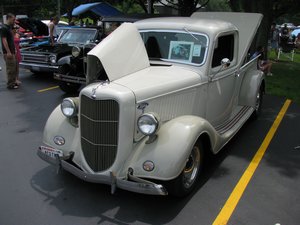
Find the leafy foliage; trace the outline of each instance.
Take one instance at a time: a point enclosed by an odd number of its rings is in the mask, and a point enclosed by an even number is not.
[[[158,2],[159,2],[167,7],[170,7],[175,9],[179,11],[179,15],[184,16],[190,16],[192,13],[205,6],[209,3],[209,0],[168,0],[162,1],[163,0],[158,0]],[[163,3],[166,1],[167,3],[168,4]]]
[[[147,12],[147,9],[142,5],[138,3],[134,0],[124,0],[126,1],[121,1],[121,2],[117,4],[117,8],[124,13],[129,14],[143,13]]]
[[[227,0],[230,6],[233,11],[242,12],[251,12],[260,13],[264,16],[258,33],[255,46],[263,45],[263,46],[267,47],[268,38],[270,29],[271,23],[280,17],[284,15],[298,13],[300,10],[300,0],[263,0],[259,1],[239,0]]]
[[[300,104],[300,88],[299,90],[300,82],[300,51],[298,50],[295,55],[293,62],[288,59],[283,57],[278,61],[273,61],[272,69],[273,77],[267,77],[267,83],[266,90],[267,94],[282,96],[291,99],[299,104]],[[270,55],[271,60],[276,58],[276,57],[273,51]]]

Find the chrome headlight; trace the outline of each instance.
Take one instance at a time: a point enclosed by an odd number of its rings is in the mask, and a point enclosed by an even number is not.
[[[54,63],[52,64],[56,63],[56,56],[54,55],[50,55],[49,59],[51,63]]]
[[[78,57],[80,55],[81,49],[80,47],[76,46],[75,45],[72,49],[72,56],[74,57]]]
[[[148,136],[154,135],[157,131],[159,127],[159,116],[154,113],[145,113],[140,116],[137,121],[137,125],[140,132],[145,135]]]
[[[64,115],[69,118],[76,116],[78,111],[78,98],[66,98],[62,101],[61,106],[61,110]]]

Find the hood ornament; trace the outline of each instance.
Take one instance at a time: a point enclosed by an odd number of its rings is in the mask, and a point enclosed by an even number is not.
[[[137,107],[137,109],[142,111],[143,114],[145,110],[145,109],[149,104],[150,103],[144,102],[140,103]]]
[[[94,99],[96,99],[97,96],[96,95],[97,89],[108,85],[110,83],[107,79],[106,81],[102,81],[94,88],[92,90],[91,98]]]

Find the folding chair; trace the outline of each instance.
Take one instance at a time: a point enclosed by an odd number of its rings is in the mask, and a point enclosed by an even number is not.
[[[277,59],[278,61],[281,55],[291,60],[292,61],[293,61],[295,52],[295,44],[292,42],[288,42],[287,40],[285,41],[286,40],[281,40],[279,45],[278,56],[277,54]]]

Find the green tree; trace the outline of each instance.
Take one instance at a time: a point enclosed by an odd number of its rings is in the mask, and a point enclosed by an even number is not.
[[[146,9],[144,4],[141,4],[139,3],[135,0],[123,0],[125,1],[120,1],[120,2],[116,4],[116,2],[112,2],[110,3],[116,5],[119,10],[126,14],[132,14],[143,13],[147,13],[147,9]]]
[[[267,44],[271,23],[276,20],[280,17],[288,15],[292,15],[300,12],[300,0],[262,0],[258,1],[248,0],[227,0],[232,10],[238,12],[254,12],[263,14],[264,18],[263,18],[257,37],[256,42],[256,46],[260,45],[267,46]]]
[[[141,7],[144,11],[146,14],[149,10],[147,9],[152,9],[149,11],[153,12],[153,5],[155,2],[159,2],[160,3],[166,7],[169,7],[177,10],[178,11],[178,15],[183,16],[189,16],[194,12],[201,8],[205,7],[209,2],[209,0],[161,0],[153,0],[149,1],[145,0],[131,0],[133,1],[140,5]],[[148,3],[150,3],[151,4],[149,8]]]
[[[201,8],[205,7],[209,2],[209,0],[169,0],[161,1],[163,0],[158,0],[158,2],[159,2],[167,7],[170,7],[175,9],[178,10],[180,16],[189,16],[194,12]],[[164,3],[167,2],[167,4]]]
[[[208,4],[207,4],[205,8],[207,12],[208,11],[231,11],[231,9],[227,1],[221,0],[210,0]]]
[[[2,16],[10,12],[16,15],[28,15],[29,17],[33,17],[44,18],[42,17],[47,16],[52,12],[56,12],[57,8],[56,7],[57,3],[56,5],[57,0],[33,0],[29,1],[21,0],[1,0],[0,7]]]

